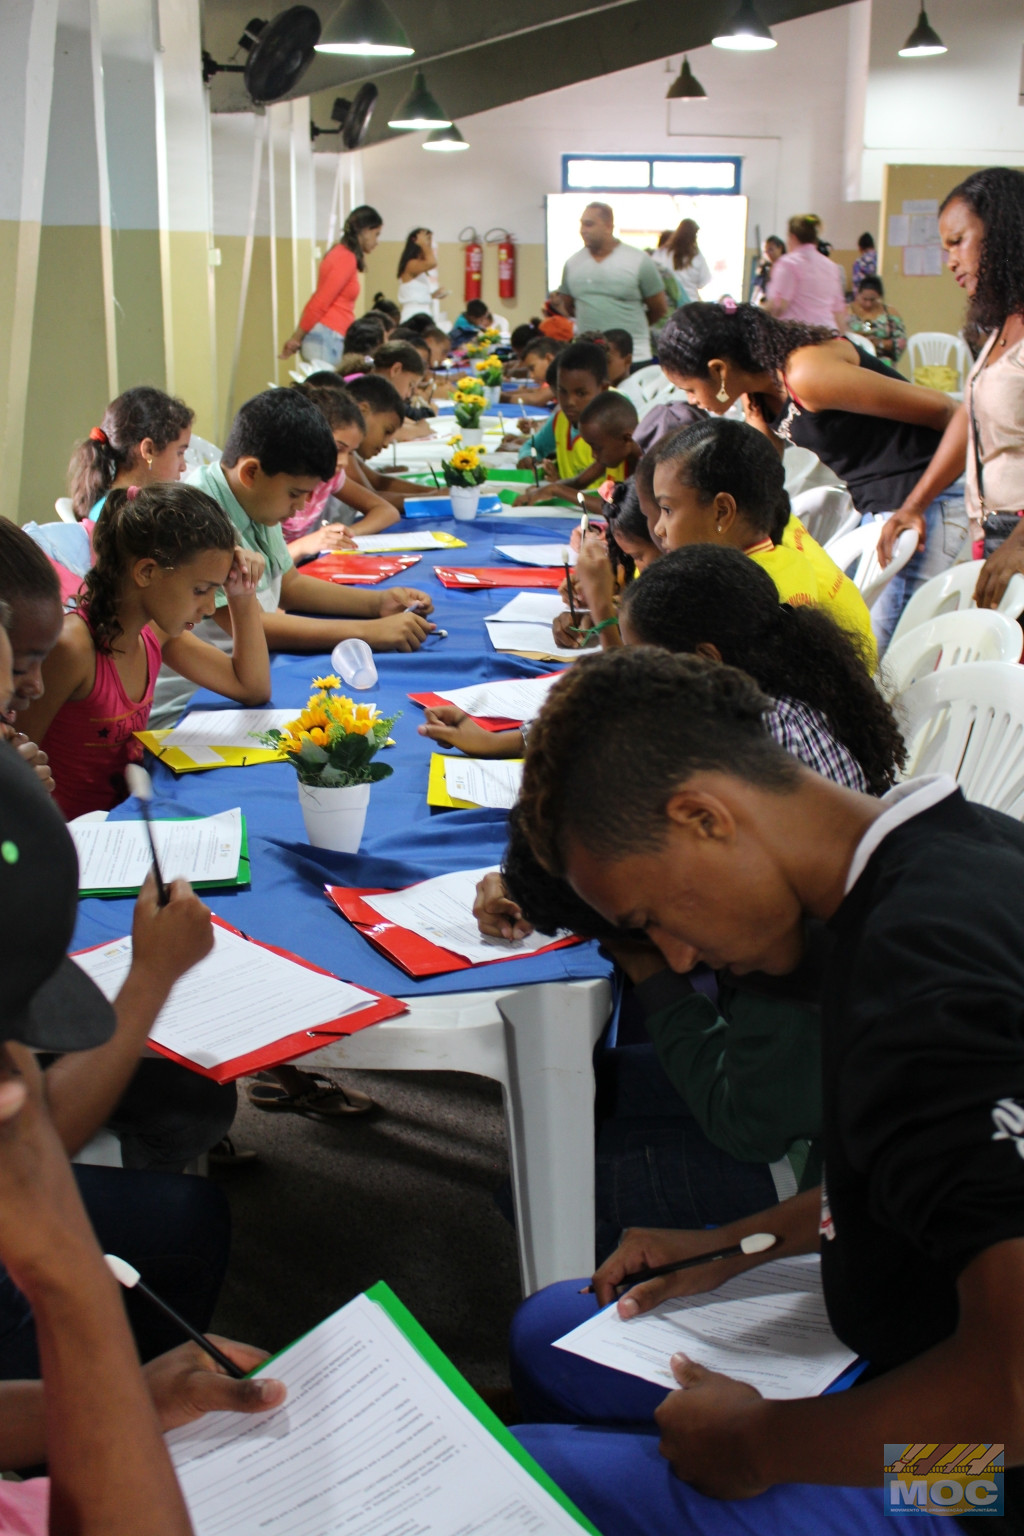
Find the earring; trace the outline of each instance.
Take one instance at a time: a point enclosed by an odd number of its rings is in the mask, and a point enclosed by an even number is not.
[[[147,466],[150,470],[152,468],[153,460],[152,458],[147,458]]]
[[[722,526],[720,523],[716,523],[716,531],[720,534],[722,530]]]
[[[716,396],[717,400],[722,403],[726,403],[729,399],[729,394],[724,385],[724,380]]]

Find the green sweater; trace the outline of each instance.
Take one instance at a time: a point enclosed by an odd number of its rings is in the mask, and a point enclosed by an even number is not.
[[[820,1182],[821,1081],[820,1010],[806,1001],[775,995],[766,979],[764,988],[750,979],[719,973],[719,1006],[694,988],[687,978],[665,969],[636,987],[636,996],[645,1013],[647,1030],[668,1077],[711,1142],[741,1161],[773,1163],[787,1157],[800,1190]]]

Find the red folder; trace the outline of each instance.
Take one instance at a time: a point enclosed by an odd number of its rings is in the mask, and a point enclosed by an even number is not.
[[[406,570],[420,561],[421,555],[385,555],[377,556],[332,552],[307,563],[301,567],[302,574],[338,584],[375,584]]]
[[[346,888],[327,886],[325,891],[338,909],[377,950],[413,978],[427,977],[462,970],[479,968],[525,957],[514,952],[495,956],[493,961],[474,963],[410,930],[383,919],[362,898],[385,893],[383,888]],[[576,936],[553,941],[542,949],[531,952],[531,956],[582,942]]]
[[[261,1049],[233,1059],[217,1067],[207,1068],[153,1041],[149,1042],[151,1049],[198,1074],[222,1084],[280,1064],[320,1048],[328,1039],[351,1035],[370,1025],[408,1012],[406,1004],[370,988],[361,988],[369,993],[376,1001],[341,1018],[284,1037]],[[307,960],[286,949],[256,940],[214,914],[212,922],[226,930],[312,971],[333,977],[334,973]],[[103,948],[108,941],[89,948]]]
[[[478,568],[435,566],[434,573],[444,586],[451,589],[475,590],[497,588],[533,589],[544,588],[556,589],[565,579],[564,569],[560,567],[547,568],[527,567]]]
[[[496,717],[469,716],[484,729],[494,732],[500,732],[519,728],[523,722],[519,719]],[[448,707],[451,701],[431,692],[408,693],[410,700],[424,708]],[[557,676],[561,673],[543,674],[541,676]]]

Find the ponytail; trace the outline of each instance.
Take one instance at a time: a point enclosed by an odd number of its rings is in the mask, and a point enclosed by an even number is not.
[[[162,451],[191,426],[195,413],[181,401],[154,387],[140,386],[126,391],[109,404],[98,427],[94,427],[73,452],[68,471],[68,485],[74,513],[79,521],[87,519],[94,505],[111,487],[120,472],[134,464],[140,444],[149,437],[158,451]]]
[[[344,223],[340,243],[347,247],[355,257],[358,270],[362,272],[365,268],[365,257],[359,237],[363,230],[382,227],[383,221],[379,213],[368,205],[360,205],[350,212]]]
[[[123,630],[119,615],[124,586],[134,563],[151,557],[164,570],[183,564],[208,550],[233,551],[236,541],[235,530],[226,512],[205,492],[184,483],[162,483],[142,488],[118,488],[110,492],[95,527],[93,538],[94,563],[85,578],[83,596],[78,600],[98,651],[108,655]]]

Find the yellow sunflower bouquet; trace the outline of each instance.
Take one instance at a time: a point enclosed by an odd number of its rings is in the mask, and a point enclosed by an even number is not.
[[[442,470],[447,486],[471,487],[483,484],[486,480],[486,470],[482,463],[482,450],[474,447],[467,447],[455,451],[450,458],[442,463]]]
[[[486,405],[486,398],[482,392],[471,391],[458,387],[452,398],[456,423],[463,428],[474,429],[478,427]]]
[[[492,388],[501,384],[504,376],[504,367],[501,359],[493,354],[477,360],[474,365],[477,373],[485,386]]]
[[[384,744],[398,715],[386,717],[379,714],[374,705],[356,703],[340,693],[341,680],[332,674],[314,679],[312,685],[315,690],[303,711],[282,730],[274,729],[258,736],[262,744],[280,750],[295,767],[300,783],[326,788],[340,788],[377,782],[391,775],[393,770],[390,765],[373,761],[375,755]]]

